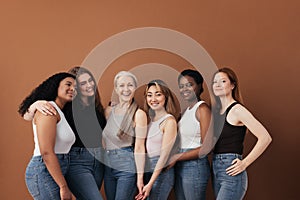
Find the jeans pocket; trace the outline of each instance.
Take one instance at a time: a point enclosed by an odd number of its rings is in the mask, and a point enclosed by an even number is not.
[[[32,174],[26,173],[26,183],[28,190],[33,197],[37,197],[40,193],[39,190],[38,179],[38,175],[36,174]]]

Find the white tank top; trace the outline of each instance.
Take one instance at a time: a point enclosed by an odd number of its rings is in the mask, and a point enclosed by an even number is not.
[[[162,117],[158,120],[153,122],[154,121],[151,121],[148,127],[148,132],[146,142],[146,147],[148,155],[151,159],[151,157],[159,156],[160,154],[162,144],[162,140],[163,134],[160,129],[160,124],[167,118],[173,115],[169,114],[166,114],[166,115]]]
[[[198,101],[190,110],[189,106],[184,113],[178,124],[179,131],[180,137],[180,148],[184,149],[188,148],[192,148],[193,149],[201,146],[202,142],[200,130],[200,123],[197,119],[196,116],[196,112],[199,106],[203,103],[206,103],[203,101]]]
[[[56,139],[55,143],[54,152],[57,154],[64,154],[69,153],[71,147],[75,141],[75,136],[65,117],[63,113],[60,109],[56,104],[56,103],[52,101],[48,103],[50,103],[54,106],[58,113],[60,117],[60,121],[56,124]],[[37,128],[33,121],[32,123],[33,125],[34,140],[35,146],[34,152],[34,156],[38,156],[41,155],[37,136]]]

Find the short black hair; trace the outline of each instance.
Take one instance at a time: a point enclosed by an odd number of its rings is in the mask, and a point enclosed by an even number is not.
[[[178,85],[179,83],[181,78],[185,76],[188,76],[193,78],[197,84],[201,86],[200,93],[200,94],[204,91],[203,86],[203,84],[202,86],[204,80],[202,76],[197,70],[187,69],[183,71],[182,71],[178,77]]]

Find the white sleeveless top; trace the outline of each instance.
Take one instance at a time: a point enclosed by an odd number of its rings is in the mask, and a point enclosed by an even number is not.
[[[60,120],[56,125],[56,139],[55,143],[54,152],[57,154],[65,154],[69,153],[71,147],[75,141],[75,136],[64,115],[60,108],[59,108],[55,102],[52,101],[48,103],[50,103],[54,106],[60,116]],[[33,124],[34,144],[35,142],[34,156],[37,156],[41,155],[37,135],[37,128],[33,121],[32,123]],[[44,133],[40,133],[38,134],[42,134]]]
[[[180,137],[180,148],[184,149],[188,148],[192,148],[193,149],[201,146],[202,145],[202,141],[200,131],[200,123],[197,119],[196,116],[196,112],[199,106],[203,103],[206,103],[203,101],[198,101],[190,110],[189,106],[184,113],[178,124],[178,126]]]
[[[156,121],[151,121],[148,127],[148,132],[146,142],[146,147],[148,155],[151,159],[151,157],[159,156],[160,154],[162,144],[162,140],[163,134],[160,129],[160,124],[167,118],[173,115],[169,114],[166,114],[166,115],[162,117]]]

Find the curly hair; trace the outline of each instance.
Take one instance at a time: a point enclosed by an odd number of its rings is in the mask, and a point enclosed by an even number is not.
[[[27,112],[31,104],[38,100],[54,101],[56,98],[58,94],[58,89],[61,81],[66,78],[69,77],[75,79],[75,76],[69,73],[63,72],[61,72],[53,75],[47,79],[43,82],[28,95],[22,102],[19,107],[18,113],[22,116]]]

